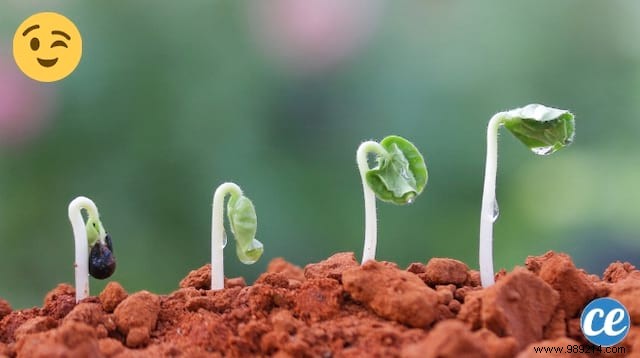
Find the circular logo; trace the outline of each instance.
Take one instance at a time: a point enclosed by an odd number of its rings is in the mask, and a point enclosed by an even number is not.
[[[33,15],[26,19],[16,30],[13,41],[13,53],[16,64],[24,74],[33,79],[42,82],[53,82],[65,78],[77,67],[82,55],[82,39],[76,26],[67,18],[60,14],[52,12],[41,12]]]
[[[628,333],[630,328],[630,316],[626,308],[618,301],[614,299],[605,297],[596,299],[589,303],[582,312],[580,323],[582,332],[591,343],[605,347],[612,346],[622,341]]]

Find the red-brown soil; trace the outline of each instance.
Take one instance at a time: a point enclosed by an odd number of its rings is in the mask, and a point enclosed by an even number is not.
[[[0,357],[252,357],[257,356],[304,357],[535,357],[533,346],[560,346],[588,344],[580,331],[579,316],[586,303],[597,297],[609,296],[620,300],[629,310],[633,325],[628,336],[619,346],[624,347],[627,354],[575,354],[576,357],[619,356],[640,357],[640,272],[630,264],[617,262],[610,265],[601,278],[577,269],[567,255],[550,252],[542,256],[527,258],[525,266],[497,274],[497,284],[487,289],[480,288],[478,271],[469,270],[464,263],[451,259],[433,258],[427,264],[413,263],[404,271],[392,263],[371,261],[360,267],[352,253],[339,253],[322,262],[311,264],[303,269],[276,258],[252,286],[247,286],[242,278],[228,279],[224,291],[209,291],[210,265],[191,272],[180,283],[180,288],[169,295],[156,295],[145,291],[129,294],[116,282],[110,282],[101,294],[75,305],[73,288],[65,284],[59,285],[46,296],[43,307],[12,311],[7,302],[0,299]]]

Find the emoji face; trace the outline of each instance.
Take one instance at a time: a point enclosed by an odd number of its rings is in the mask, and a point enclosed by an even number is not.
[[[81,59],[82,51],[82,40],[79,32],[75,25],[65,16],[52,12],[42,12],[33,15],[26,19],[17,29],[13,40],[13,54],[17,65],[28,77],[41,82],[53,82],[65,78],[75,69]]]

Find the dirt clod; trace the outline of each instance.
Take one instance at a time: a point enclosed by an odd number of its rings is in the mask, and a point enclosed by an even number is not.
[[[326,320],[338,314],[340,310],[343,293],[343,288],[336,280],[325,278],[320,278],[307,281],[301,286],[295,302],[295,311],[298,316],[306,320],[315,321]]]
[[[425,275],[427,282],[430,286],[449,284],[453,284],[460,287],[468,278],[468,269],[467,265],[460,261],[452,259],[442,258],[433,258],[428,261],[425,270]]]
[[[96,334],[98,338],[103,338],[107,337],[109,332],[114,331],[116,327],[115,323],[111,315],[109,315],[103,310],[101,305],[97,303],[87,302],[81,302],[62,320],[62,324],[64,324],[72,321],[81,322],[96,328]]]
[[[542,339],[544,327],[549,323],[559,301],[559,294],[540,278],[523,268],[516,268],[513,272],[508,274],[494,285],[484,290],[482,298],[482,305],[481,318],[483,326],[491,330],[499,336],[512,336],[517,339],[521,347]]]
[[[289,279],[284,275],[280,273],[272,272],[266,272],[259,276],[255,283],[258,284],[264,284],[269,285],[275,287],[285,288],[285,289],[289,287]]]
[[[67,284],[60,284],[46,295],[44,302],[43,312],[55,319],[59,319],[62,318],[71,311],[76,304],[75,299],[75,289],[71,286]]]
[[[438,313],[437,309],[438,295],[435,291],[427,286],[416,276],[408,272],[392,268],[375,261],[369,261],[360,267],[352,268],[345,271],[342,276],[344,288],[354,299],[362,303],[381,316],[414,327],[428,327],[436,318]]]
[[[160,300],[157,296],[145,291],[141,291],[130,296],[118,305],[114,312],[117,329],[126,336],[126,345],[129,347],[136,347],[144,345],[148,343],[150,332],[155,328],[160,308]]]
[[[611,283],[615,283],[620,281],[628,277],[632,272],[640,273],[635,266],[627,262],[623,263],[619,261],[610,264],[605,270],[603,276],[603,281]]]
[[[321,262],[307,265],[304,269],[304,275],[306,279],[319,278],[331,278],[341,282],[342,274],[343,271],[351,267],[356,267],[359,265],[355,258],[355,255],[351,252],[347,252],[343,253],[338,253]]]
[[[118,283],[113,281],[108,283],[102,292],[100,293],[99,298],[103,308],[105,311],[110,313],[114,311],[117,306],[127,297],[127,293],[123,287]]]
[[[191,287],[198,289],[207,289],[207,290],[211,288],[211,264],[207,264],[195,270],[190,271],[187,276],[180,281],[179,286],[180,288],[184,288]]]
[[[585,305],[595,297],[596,292],[586,274],[577,269],[571,260],[567,255],[547,252],[540,260],[538,275],[554,289],[560,294],[559,308],[563,309],[568,317],[575,317]]]
[[[93,328],[83,323],[75,322],[74,321],[57,328],[44,332],[40,332],[23,336],[17,341],[16,348],[17,357],[49,358],[50,357],[98,357],[99,353],[98,342]]]
[[[275,258],[268,264],[267,268],[267,272],[279,273],[284,275],[287,279],[291,280],[295,280],[300,282],[304,281],[305,278],[303,269],[297,266],[286,261],[282,258]]]

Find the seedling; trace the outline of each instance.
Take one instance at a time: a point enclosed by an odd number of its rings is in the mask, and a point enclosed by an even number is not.
[[[492,240],[493,224],[497,219],[499,212],[495,194],[497,163],[497,140],[499,127],[503,125],[517,138],[523,143],[534,153],[538,155],[549,155],[562,148],[572,143],[575,132],[575,123],[573,114],[566,110],[557,109],[538,104],[531,104],[521,108],[495,114],[489,121],[487,132],[487,152],[480,226],[479,260],[482,286],[487,287],[494,284],[494,277],[492,251]]]
[[[428,174],[424,159],[416,147],[410,141],[398,136],[388,136],[379,143],[374,141],[367,141],[361,144],[357,151],[357,162],[363,184],[365,212],[365,239],[362,260],[362,264],[369,260],[375,259],[377,241],[376,196],[383,201],[401,205],[412,203],[423,190],[427,182]],[[376,154],[377,166],[373,168],[369,168],[368,153]]]
[[[111,237],[105,230],[100,220],[97,208],[93,201],[85,197],[81,196],[74,199],[69,205],[68,210],[68,214],[73,230],[75,245],[75,275],[76,303],[89,296],[89,274],[95,278],[100,279],[105,279],[112,275],[116,267],[116,261],[113,253],[113,249]],[[88,217],[85,225],[81,211],[83,209],[86,210]]]
[[[227,243],[223,220],[223,209],[225,196],[230,195],[227,205],[227,214],[230,225],[231,231],[236,241],[236,253],[240,261],[245,264],[253,264],[260,258],[264,250],[262,243],[255,238],[257,226],[257,219],[254,207],[250,199],[244,196],[240,187],[234,183],[228,182],[220,185],[216,190],[213,197],[211,248],[211,290],[220,290],[224,288],[223,250]]]

